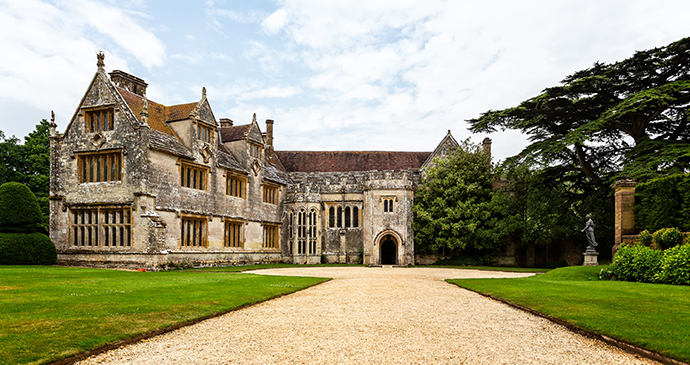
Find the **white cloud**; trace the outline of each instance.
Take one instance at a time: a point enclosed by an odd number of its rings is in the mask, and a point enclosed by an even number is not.
[[[126,71],[130,68],[123,56],[129,53],[147,67],[163,64],[164,52],[161,42],[151,33],[138,26],[126,13],[111,6],[84,1],[66,4],[61,2],[52,4],[36,0],[0,1],[0,50],[0,97],[7,103],[14,101],[43,110],[47,118],[51,109],[55,110],[59,124],[63,127],[67,124],[93,75],[96,71],[96,51],[103,50],[106,54],[106,66],[110,69],[121,69]],[[23,135],[32,130],[36,120],[31,122],[0,126],[2,130],[14,129],[13,133]],[[106,39],[110,39],[123,48],[111,47]]]

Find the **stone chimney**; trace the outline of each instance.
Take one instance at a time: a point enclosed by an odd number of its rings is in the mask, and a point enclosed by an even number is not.
[[[274,121],[267,118],[266,123],[266,144],[269,146],[273,146],[273,127]]]
[[[488,137],[484,139],[482,144],[483,150],[483,152],[491,156],[491,148],[492,140]]]
[[[146,93],[146,89],[148,85],[144,80],[119,70],[114,70],[113,72],[109,73],[111,80],[115,85],[119,87],[127,90],[140,96],[145,97]]]
[[[234,122],[231,119],[227,118],[220,118],[220,124],[221,128],[227,128],[232,127]]]

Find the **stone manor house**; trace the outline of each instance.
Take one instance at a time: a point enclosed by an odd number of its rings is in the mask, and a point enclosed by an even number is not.
[[[264,133],[255,116],[250,124],[236,125],[231,119],[215,118],[204,89],[198,102],[166,106],[147,99],[145,81],[118,70],[106,74],[103,55],[99,53],[97,71],[63,135],[57,132],[55,123],[51,121],[50,235],[58,250],[59,263],[72,265],[142,267],[152,268],[190,263],[215,265],[269,262],[320,263],[323,256],[328,262],[378,264],[410,265],[415,263],[413,233],[411,228],[414,193],[425,169],[458,145],[449,132],[433,152],[305,151],[277,151],[273,145],[273,120],[266,120]],[[485,139],[484,148],[490,154],[490,139]]]

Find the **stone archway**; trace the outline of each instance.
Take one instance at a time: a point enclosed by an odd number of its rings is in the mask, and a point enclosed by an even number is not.
[[[396,265],[398,260],[398,244],[397,240],[393,235],[387,234],[381,238],[380,243],[380,254],[379,256],[381,265]]]

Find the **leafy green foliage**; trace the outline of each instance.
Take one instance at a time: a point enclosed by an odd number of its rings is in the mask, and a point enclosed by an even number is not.
[[[677,228],[663,228],[653,233],[653,240],[660,249],[666,249],[682,244],[683,238],[681,231]]]
[[[34,195],[26,185],[16,182],[9,182],[0,186],[0,232],[18,232],[29,233],[36,232],[40,227],[42,220],[42,215],[37,201]]]
[[[690,245],[678,245],[664,251],[663,260],[661,264],[661,270],[657,276],[657,281],[668,284],[685,285],[690,285]]]
[[[596,63],[591,67],[568,76],[558,86],[545,89],[542,94],[529,99],[515,107],[497,111],[487,111],[478,118],[469,121],[473,132],[492,132],[498,129],[517,129],[528,135],[532,143],[512,159],[519,162],[530,161],[546,168],[570,182],[576,189],[587,190],[587,185],[625,175],[641,181],[668,174],[688,172],[690,164],[690,129],[688,124],[690,97],[690,38],[684,38],[667,46],[639,52],[626,60],[612,64]]]
[[[54,244],[49,237],[41,233],[0,233],[0,265],[54,265],[57,261],[57,252]]]
[[[651,245],[653,241],[653,235],[647,230],[645,230],[640,233],[640,243],[647,247],[651,246]]]
[[[656,274],[661,270],[661,263],[663,255],[662,251],[653,249],[642,245],[636,246],[624,245],[619,248],[612,263],[608,268],[610,272],[608,276],[613,279],[625,281],[642,282],[652,283],[657,281]]]
[[[690,231],[690,210],[687,208],[690,203],[690,174],[679,174],[655,179],[639,184],[636,188],[635,224],[638,229],[645,229],[651,231],[656,231],[663,228],[672,227],[679,227],[686,231]]]
[[[484,153],[479,146],[471,145],[468,139],[461,143],[459,148],[451,152],[446,158],[435,160],[436,165],[428,170],[424,180],[417,190],[415,197],[413,229],[415,233],[416,250],[430,252],[441,248],[486,250],[496,246],[500,238],[495,233],[490,225],[492,218],[491,198],[492,194],[491,188],[492,180],[490,156]]]
[[[19,182],[28,186],[35,195],[43,214],[42,224],[46,232],[49,224],[49,186],[50,160],[49,123],[43,119],[36,127],[34,131],[24,138],[24,145],[19,144],[20,140],[13,136],[8,138],[0,130],[0,184],[11,182]]]

